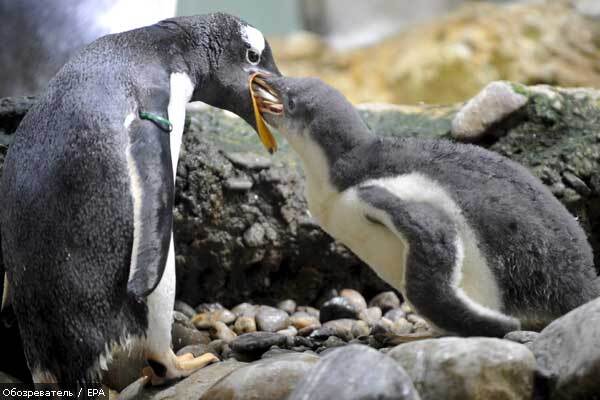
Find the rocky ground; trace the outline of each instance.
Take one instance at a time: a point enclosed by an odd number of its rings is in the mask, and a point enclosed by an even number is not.
[[[428,333],[427,323],[409,311],[382,281],[348,251],[321,231],[306,211],[302,176],[285,142],[275,157],[266,158],[254,133],[244,123],[224,112],[191,106],[178,172],[175,217],[178,293],[173,345],[178,352],[214,352],[223,360],[172,386],[139,390],[143,385],[126,386],[137,378],[143,364],[130,363],[131,358],[118,355],[106,382],[126,398],[132,393],[147,398],[162,398],[307,399],[332,398],[332,393],[347,394],[348,398],[499,399],[591,398],[599,392],[600,344],[600,302],[593,302],[565,316],[540,333],[514,332],[504,340],[476,338],[439,338],[399,344],[402,336]],[[371,105],[361,107],[361,114],[370,127],[380,135],[408,135],[474,142],[511,157],[530,168],[578,218],[587,231],[597,258],[600,253],[600,101],[600,95],[593,90],[521,85],[495,81],[467,103],[448,107]],[[4,99],[0,101],[0,156],[10,145],[14,129],[34,99]],[[10,342],[4,329],[0,370],[8,372],[23,359],[17,336]],[[369,385],[360,385],[363,376],[368,376]]]

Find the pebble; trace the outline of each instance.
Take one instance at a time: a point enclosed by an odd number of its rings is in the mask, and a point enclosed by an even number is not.
[[[298,330],[293,326],[289,326],[288,328],[281,330],[277,331],[276,333],[284,335],[289,337],[293,337],[297,335],[298,334]]]
[[[390,320],[386,318],[382,318],[379,322],[374,325],[371,330],[371,334],[379,341],[383,341],[391,335],[392,328],[393,324]]]
[[[327,339],[327,338],[331,336],[335,336],[336,332],[335,328],[334,328],[330,326],[324,327],[326,326],[323,326],[316,329],[310,333],[309,338],[316,340],[323,341]]]
[[[266,237],[266,233],[265,229],[263,225],[259,223],[254,223],[251,227],[246,230],[243,235],[243,239],[246,245],[253,248],[260,247],[267,243]]]
[[[308,326],[315,325],[320,326],[320,322],[316,317],[312,316],[305,312],[299,311],[291,315],[290,320],[291,325],[292,325],[298,329],[302,329]]]
[[[322,358],[297,384],[287,400],[329,400],[333,399],[356,400],[419,400],[420,398],[409,377],[402,367],[391,358],[367,346],[355,344],[336,348],[330,351],[323,352]]]
[[[510,332],[504,336],[504,339],[523,344],[527,344],[533,341],[539,336],[539,332],[531,331],[514,331]]]
[[[180,312],[189,318],[191,318],[198,313],[194,310],[195,309],[186,303],[180,300],[176,300],[174,306],[174,310]]]
[[[413,324],[409,322],[406,318],[398,318],[397,320],[393,322],[392,326],[390,328],[391,333],[395,335],[405,335],[410,334],[413,330]]]
[[[129,385],[120,392],[117,398],[119,400],[134,400],[139,397],[142,393],[147,383],[149,382],[150,378],[149,376],[142,376]],[[108,395],[107,398],[111,398]]]
[[[348,298],[344,297],[334,297],[323,304],[320,310],[320,322],[323,323],[332,320],[347,318],[355,319],[358,317],[358,313],[356,309],[352,303]]]
[[[253,186],[253,182],[250,180],[246,178],[228,178],[225,182],[224,184],[225,188],[226,188],[233,191],[246,191],[250,190]]]
[[[324,329],[331,329],[334,335],[346,341],[353,339],[352,330],[355,320],[351,319],[337,319],[326,322],[322,325]]]
[[[272,346],[281,346],[287,343],[287,337],[278,333],[262,332],[255,332],[253,333],[247,333],[239,336],[230,343],[230,347],[237,353],[263,353]]]
[[[366,321],[359,320],[354,322],[352,326],[351,333],[353,338],[356,338],[368,336],[370,334],[370,330],[369,326]]]
[[[173,323],[176,323],[188,328],[193,329],[195,329],[195,327],[188,316],[178,311],[174,311],[173,314]]]
[[[240,317],[244,316],[245,317],[250,317],[254,318],[256,314],[258,307],[249,303],[244,302],[244,303],[239,304],[236,306],[231,310],[236,316]]]
[[[317,353],[320,353],[328,349],[337,347],[344,346],[347,344],[342,338],[335,336],[330,336],[323,342],[322,342],[321,346],[318,350],[317,348]]]
[[[321,326],[319,322],[319,324],[315,324],[307,326],[298,330],[298,335],[303,336],[307,336],[311,335],[314,331],[318,330]]]
[[[212,326],[210,330],[212,339],[221,339],[225,343],[229,343],[237,337],[236,333],[231,330],[223,321],[217,321],[212,324]]]
[[[405,318],[407,313],[400,308],[395,308],[387,311],[384,315],[384,317],[394,322],[397,320],[401,318]]]
[[[192,318],[191,322],[195,325],[194,326],[200,329],[207,329],[213,326],[217,322],[222,322],[226,324],[229,324],[234,322],[236,318],[236,315],[230,311],[226,309],[219,309],[214,311],[209,311],[198,314]]]
[[[201,344],[208,344],[210,341],[210,334],[205,331],[200,331],[195,328],[189,328],[177,323],[172,324],[172,343],[174,351],[176,351],[183,347],[190,345]]]
[[[215,348],[209,345],[201,344],[196,345],[192,345],[186,346],[180,349],[176,353],[176,355],[179,356],[190,353],[197,357],[207,353],[211,353],[218,357],[220,356],[220,351],[215,351]]]
[[[225,377],[214,384],[199,400],[229,399],[242,400],[271,400],[286,399],[300,380],[318,361],[320,357],[307,353],[282,354],[259,360],[235,370]]]
[[[239,167],[254,170],[260,170],[269,168],[272,164],[271,159],[253,153],[247,152],[226,152],[224,154],[227,159],[235,165]]]
[[[287,299],[282,301],[277,304],[277,308],[286,312],[291,315],[295,312],[296,308],[296,304],[295,300]]]
[[[369,326],[373,326],[374,325],[380,320],[382,316],[382,311],[380,307],[374,306],[375,307],[370,307],[360,312],[358,316],[359,319],[366,322]]]
[[[220,303],[202,303],[200,304],[195,307],[196,313],[202,313],[225,309],[224,308]]]
[[[426,320],[419,316],[415,314],[411,314],[406,317],[406,319],[414,325],[414,331],[417,332],[421,332],[428,331],[430,330],[430,326],[429,324]]]
[[[257,327],[260,331],[275,332],[286,328],[289,326],[290,322],[289,316],[286,312],[273,307],[267,306],[260,306],[255,316]]]
[[[358,291],[351,289],[344,289],[340,292],[340,296],[348,299],[352,304],[357,312],[361,312],[367,308],[367,304],[364,298]]]
[[[296,311],[300,312],[304,312],[318,319],[320,316],[320,311],[317,309],[313,307],[307,306],[298,306],[296,310]]]
[[[256,323],[254,317],[241,316],[236,319],[234,326],[234,330],[238,335],[257,331]]]
[[[406,302],[405,302],[403,303],[402,304],[400,308],[405,314],[409,314],[413,313],[413,310],[411,306]]]
[[[369,307],[379,307],[384,314],[391,309],[395,309],[400,307],[400,301],[398,297],[395,292],[391,291],[388,291],[377,294],[369,303]]]

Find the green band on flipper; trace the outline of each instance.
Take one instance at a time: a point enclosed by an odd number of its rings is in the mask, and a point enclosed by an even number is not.
[[[170,133],[171,132],[173,127],[172,126],[171,122],[167,119],[155,114],[147,112],[140,111],[139,114],[140,118],[145,120],[149,120],[155,123],[162,130]]]

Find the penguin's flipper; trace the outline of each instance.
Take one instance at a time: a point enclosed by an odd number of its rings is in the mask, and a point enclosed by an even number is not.
[[[174,194],[174,187],[170,148],[170,138],[168,133],[157,124],[150,120],[134,119],[129,128],[129,137],[130,141],[127,151],[127,161],[129,170],[131,193],[133,200],[134,237],[133,241],[131,263],[127,287],[128,291],[138,297],[143,297],[152,292],[161,280],[165,267],[171,238],[172,226],[172,214]]]
[[[362,201],[366,203],[365,217],[370,221],[388,229],[408,246],[404,276],[405,294],[408,300],[418,313],[433,323],[435,327],[445,332],[462,335],[503,336],[507,333],[519,329],[520,325],[518,320],[482,305],[469,298],[459,285],[462,273],[463,252],[463,243],[456,223],[450,214],[433,204],[419,201],[401,199],[382,186],[369,185],[358,188],[358,194]]]

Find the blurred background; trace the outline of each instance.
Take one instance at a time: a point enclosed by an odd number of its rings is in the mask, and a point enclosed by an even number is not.
[[[479,1],[469,0],[375,0],[354,2],[350,8],[346,0],[265,0],[258,2],[237,0],[57,0],[42,2],[35,0],[0,0],[0,97],[38,93],[74,51],[99,36],[149,24],[174,15],[185,15],[222,11],[238,15],[260,29],[270,40],[282,72],[292,75],[316,75],[341,90],[354,102],[384,102],[405,104],[428,103],[451,103],[467,99],[492,80],[505,79],[529,84],[544,83],[566,86],[600,86],[600,0]]]

